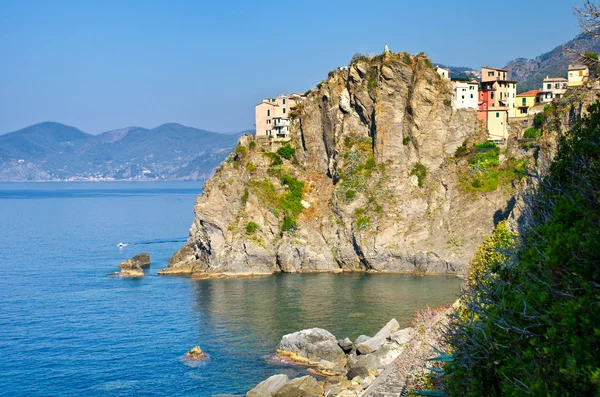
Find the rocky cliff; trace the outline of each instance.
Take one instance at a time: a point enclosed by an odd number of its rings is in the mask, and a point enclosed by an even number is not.
[[[454,110],[451,105],[451,83],[440,78],[425,55],[410,56],[400,52],[359,60],[347,68],[334,71],[293,110],[291,139],[288,143],[250,136],[242,137],[235,151],[219,168],[195,203],[195,217],[187,244],[172,257],[169,267],[159,273],[205,276],[227,273],[248,274],[283,272],[366,271],[454,274],[462,272],[485,233],[492,232],[495,217],[504,213],[513,189],[508,185],[487,193],[468,192],[461,188],[464,165],[453,157],[462,144],[486,140],[473,110]]]

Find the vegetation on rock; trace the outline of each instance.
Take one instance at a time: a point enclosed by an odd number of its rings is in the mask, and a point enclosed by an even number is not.
[[[572,130],[561,138],[558,151],[546,177],[540,181],[537,191],[525,198],[526,206],[519,219],[520,235],[512,234],[502,222],[479,250],[474,260],[472,273],[447,336],[455,360],[446,383],[446,393],[455,396],[507,396],[538,395],[551,396],[600,395],[600,269],[600,191],[600,137],[597,132],[600,121],[600,102],[589,107],[588,116],[577,122]]]

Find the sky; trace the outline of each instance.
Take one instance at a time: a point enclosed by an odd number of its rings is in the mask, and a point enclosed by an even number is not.
[[[58,121],[94,134],[128,126],[154,127],[169,121],[217,132],[235,132],[254,128],[254,107],[262,98],[290,92],[305,92],[327,77],[328,71],[347,64],[354,53],[381,53],[386,43],[393,52],[427,53],[434,63],[478,68],[482,65],[501,67],[514,58],[533,58],[575,37],[580,31],[572,10],[576,0],[420,1],[376,1],[332,0],[270,1],[112,0],[60,1],[0,0],[0,133],[10,132],[42,121]]]

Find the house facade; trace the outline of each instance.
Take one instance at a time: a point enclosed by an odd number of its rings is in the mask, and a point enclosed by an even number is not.
[[[478,109],[479,91],[478,86],[479,86],[478,82],[473,80],[468,82],[460,81],[453,81],[453,100],[454,108],[459,109],[463,109],[467,108]]]
[[[289,139],[290,127],[290,120],[289,116],[290,108],[294,106],[305,97],[299,94],[292,94],[290,95],[281,95],[274,98],[266,98],[255,107],[255,119],[256,137],[263,136],[281,139]]]
[[[513,117],[526,117],[530,114],[531,108],[535,105],[540,102],[540,90],[534,90],[526,92],[516,95],[516,111]]]
[[[488,139],[498,142],[504,142],[508,137],[508,118],[514,116],[516,108],[516,82],[508,79],[508,70],[486,67],[482,67],[481,87],[479,91],[478,106],[478,119],[486,123],[488,131]]]
[[[539,93],[541,103],[542,102],[550,102],[556,98],[561,98],[565,93],[568,86],[568,80],[564,78],[547,77],[543,80],[542,89]]]
[[[568,74],[568,86],[571,87],[580,86],[587,82],[589,77],[589,67],[582,65],[569,65]]]
[[[436,66],[436,71],[440,76],[441,78],[446,80],[450,80],[450,70],[446,68],[444,68],[440,66]]]

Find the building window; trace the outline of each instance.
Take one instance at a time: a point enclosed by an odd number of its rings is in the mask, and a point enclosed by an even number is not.
[[[526,106],[526,98],[522,98],[522,106]]]
[[[270,114],[270,109],[267,109],[267,115],[269,118]]]
[[[520,111],[521,114],[526,114],[528,113],[528,109],[526,108],[521,108]]]
[[[286,104],[286,100],[287,99],[283,98],[282,103],[283,104],[285,105]]]
[[[462,95],[462,99],[464,100],[464,95]]]
[[[494,97],[494,92],[491,92],[491,98],[493,101]]]
[[[286,108],[283,108],[283,114],[287,113],[286,112]]]
[[[470,94],[470,97],[473,98],[474,98],[473,94]]]
[[[499,118],[500,117],[500,113],[498,112],[496,112],[496,117]]]
[[[489,71],[488,73],[488,77],[493,77],[494,76],[494,72],[493,71]]]
[[[547,84],[547,89],[550,90],[551,88],[551,84]]]
[[[271,120],[269,119],[267,119],[267,124],[271,124]]]

